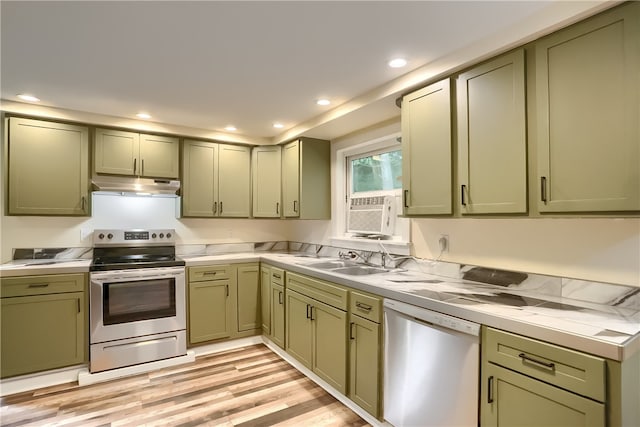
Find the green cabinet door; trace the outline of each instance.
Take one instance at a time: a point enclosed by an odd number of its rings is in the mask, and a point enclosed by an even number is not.
[[[179,174],[179,142],[178,138],[163,136],[140,134],[140,168],[139,175],[144,177],[155,178],[178,178]]]
[[[452,214],[452,164],[450,79],[445,79],[405,96],[402,102],[401,124],[402,130],[403,181],[404,215]]]
[[[285,348],[285,297],[285,291],[283,286],[278,284],[272,283],[271,286],[271,299],[270,297],[271,305],[271,337],[272,341],[282,348]]]
[[[85,309],[85,292],[71,292],[66,293],[6,298],[1,299],[1,321],[0,376],[4,378],[12,376],[68,366],[85,362],[85,353],[87,345],[87,321]]]
[[[183,159],[182,198],[182,215],[186,217],[214,217],[217,213],[217,198],[218,176],[216,167],[218,158],[218,144],[199,141],[188,141],[183,142]]]
[[[262,324],[261,309],[260,268],[256,262],[251,264],[241,264],[237,266],[237,323],[239,332],[251,330],[260,329]]]
[[[189,284],[189,341],[191,344],[230,337],[235,328],[235,319],[236,317],[234,307],[231,303],[230,293],[232,284],[229,279],[211,281],[193,282]]]
[[[601,427],[606,426],[605,415],[605,405],[594,401],[487,362],[483,367],[481,390],[481,423],[482,427],[497,426],[524,426],[534,427],[545,426],[580,427],[586,426]]]
[[[13,117],[9,121],[8,148],[8,192],[8,214],[13,215],[54,215],[83,216],[89,214],[89,140],[87,127]]]
[[[250,216],[250,167],[251,163],[250,158],[250,147],[220,144],[218,151],[219,154],[217,167],[218,169],[218,216],[225,217],[244,217],[246,218]]]
[[[271,335],[271,279],[271,268],[266,265],[261,265],[260,270],[260,279],[261,325],[263,334],[267,335]]]
[[[349,364],[349,398],[376,418],[380,417],[380,393],[382,368],[381,363],[381,352],[380,325],[356,315],[350,314],[349,319],[349,335],[350,341]]]
[[[346,396],[347,390],[347,316],[345,311],[340,310],[318,301],[313,301],[310,313],[313,328],[313,346],[312,371]]]
[[[299,211],[300,177],[300,148],[299,141],[295,141],[285,145],[282,150],[282,169],[283,213],[285,217],[299,217],[300,213]]]
[[[314,300],[289,289],[285,289],[285,296],[286,324],[285,334],[286,332],[285,350],[308,368],[312,370],[313,356],[313,349],[312,324],[310,316],[311,308]]]
[[[132,176],[139,175],[141,166],[139,163],[140,139],[140,135],[137,133],[108,129],[96,129],[94,143],[94,168],[95,172],[101,174],[124,175]]]
[[[281,217],[282,155],[280,146],[262,146],[260,147],[254,147],[252,153],[252,188],[253,196],[252,211],[254,217]]]
[[[628,3],[539,40],[535,45],[536,62],[537,146],[538,211],[545,212],[640,211],[640,79],[640,49],[637,44],[640,37],[640,2]]]
[[[458,170],[459,185],[456,197],[462,214],[507,213],[527,213],[527,156],[526,133],[525,80],[525,63],[524,50],[518,50],[476,67],[462,74],[457,78]]]

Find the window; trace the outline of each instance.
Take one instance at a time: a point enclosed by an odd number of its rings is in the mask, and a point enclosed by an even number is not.
[[[402,188],[402,154],[401,150],[389,149],[348,157],[348,168],[349,194],[368,192],[387,192],[400,189]]]

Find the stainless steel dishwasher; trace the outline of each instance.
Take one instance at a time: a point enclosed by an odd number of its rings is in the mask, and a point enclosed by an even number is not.
[[[478,426],[478,417],[480,345],[479,338],[480,325],[475,323],[393,300],[384,300],[385,335],[384,412],[384,419],[395,427],[462,426]]]

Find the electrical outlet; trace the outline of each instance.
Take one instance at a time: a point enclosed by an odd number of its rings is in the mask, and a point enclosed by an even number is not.
[[[443,253],[449,252],[449,236],[444,234],[441,234],[439,238],[439,244],[440,252]]]

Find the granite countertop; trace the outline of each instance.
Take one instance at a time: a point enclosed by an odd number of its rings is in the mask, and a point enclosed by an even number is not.
[[[450,315],[611,359],[623,361],[640,349],[640,310],[636,307],[617,307],[549,295],[541,295],[533,290],[517,290],[425,272],[420,269],[395,269],[386,273],[357,276],[337,273],[330,270],[314,268],[313,263],[325,262],[334,258],[318,258],[291,254],[246,252],[214,255],[181,255],[187,266],[199,266],[216,264],[265,261],[272,265],[295,272],[308,275]],[[0,277],[51,274],[88,273],[91,260],[85,259],[75,260],[38,260],[16,261],[0,265]],[[640,293],[633,298],[640,298]]]

